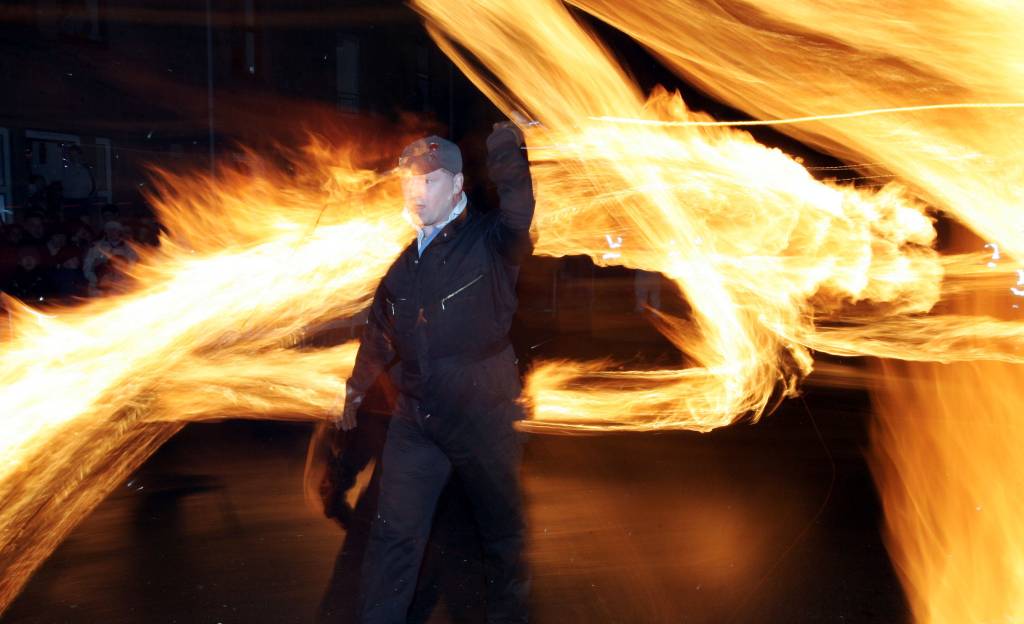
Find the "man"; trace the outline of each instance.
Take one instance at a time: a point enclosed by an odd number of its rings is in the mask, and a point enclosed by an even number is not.
[[[37,174],[30,175],[29,181],[26,187],[26,198],[25,202],[30,211],[43,211],[46,207],[46,190],[47,184],[45,178]],[[50,214],[49,218],[55,218],[60,215]]]
[[[81,267],[81,259],[74,247],[65,247],[55,260],[55,264],[49,272],[49,278],[55,295],[66,302],[86,296],[88,292],[88,283],[83,274]]]
[[[488,622],[526,622],[527,586],[523,556],[524,529],[518,471],[522,445],[514,424],[523,414],[516,401],[521,390],[515,355],[507,337],[517,303],[515,289],[520,264],[533,250],[529,233],[534,207],[532,182],[518,127],[506,122],[497,125],[487,140],[489,173],[500,195],[500,210],[479,213],[470,207],[463,191],[462,157],[457,145],[435,136],[415,141],[404,150],[400,159],[406,215],[417,231],[416,239],[393,263],[376,291],[342,410],[331,410],[343,430],[355,426],[356,411],[371,383],[394,360],[399,398],[384,448],[380,498],[363,569],[362,622],[369,623],[405,622],[438,498],[453,471],[457,474],[470,501],[483,546],[486,578]]]
[[[120,210],[116,204],[108,203],[101,208],[101,227],[111,221],[118,221],[120,217]]]
[[[42,305],[50,294],[51,287],[47,274],[40,265],[40,251],[34,246],[23,246],[18,253],[18,265],[8,287],[9,294],[26,303],[36,306]]]
[[[86,254],[83,263],[83,273],[89,284],[88,288],[90,296],[95,296],[116,285],[120,280],[119,274],[110,270],[110,260],[115,257],[128,264],[138,261],[138,255],[135,251],[124,239],[124,228],[118,221],[108,221],[104,226],[104,237],[95,243]]]
[[[96,187],[95,179],[91,170],[85,161],[81,147],[76,144],[71,144],[66,151],[65,167],[61,183],[64,202],[64,218],[69,221],[92,218],[92,203],[95,197]]]
[[[46,226],[40,213],[33,213],[28,216],[24,223],[25,235],[25,243],[38,248],[45,246],[48,240]]]
[[[42,263],[48,269],[54,267],[58,262],[58,257],[62,255],[67,245],[67,234],[65,230],[57,226],[50,232],[43,250],[43,258]]]
[[[70,144],[66,150],[65,169],[63,173],[62,184],[65,198],[75,200],[84,199],[92,196],[95,191],[95,180],[91,171],[85,161],[81,147],[76,144]]]

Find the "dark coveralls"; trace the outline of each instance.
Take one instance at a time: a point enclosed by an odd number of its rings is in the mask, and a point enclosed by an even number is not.
[[[473,510],[483,546],[488,622],[526,622],[527,581],[523,556],[524,526],[518,471],[521,457],[521,439],[513,425],[523,414],[516,401],[521,391],[515,355],[507,337],[517,303],[515,286],[521,262],[533,251],[529,231],[534,209],[532,182],[527,161],[513,131],[494,132],[487,142],[489,173],[500,197],[500,210],[479,213],[470,206],[438,234],[419,257],[415,240],[393,263],[377,289],[349,385],[355,393],[364,393],[379,373],[396,358],[399,362],[392,372],[400,394],[385,444],[380,499],[363,568],[363,623],[398,623],[405,622],[438,498],[453,470],[458,474]]]

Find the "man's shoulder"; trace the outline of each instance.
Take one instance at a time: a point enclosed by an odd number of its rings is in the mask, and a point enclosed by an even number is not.
[[[483,203],[472,202],[467,206],[466,213],[467,219],[464,228],[468,230],[472,230],[478,234],[487,230],[495,226],[498,222],[500,218],[500,212],[490,208],[489,204]]]

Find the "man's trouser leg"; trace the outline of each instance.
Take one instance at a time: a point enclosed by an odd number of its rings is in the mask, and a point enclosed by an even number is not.
[[[519,474],[522,446],[520,434],[513,427],[520,410],[515,404],[509,403],[498,407],[487,414],[475,416],[446,447],[472,506],[478,525],[484,553],[485,574],[487,578],[487,619],[490,624],[528,621],[528,582],[524,553],[525,532]]]
[[[415,589],[424,549],[428,538],[437,500],[450,474],[451,465],[447,457],[425,433],[415,409],[397,412],[390,426],[383,454],[380,500],[363,566],[363,609],[360,620],[365,624],[404,624]]]

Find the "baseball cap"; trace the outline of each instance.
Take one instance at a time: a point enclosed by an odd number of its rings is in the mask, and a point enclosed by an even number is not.
[[[459,147],[454,143],[435,135],[415,140],[403,150],[399,160],[399,167],[408,169],[415,175],[423,175],[442,168],[454,174],[462,172],[462,156]]]

